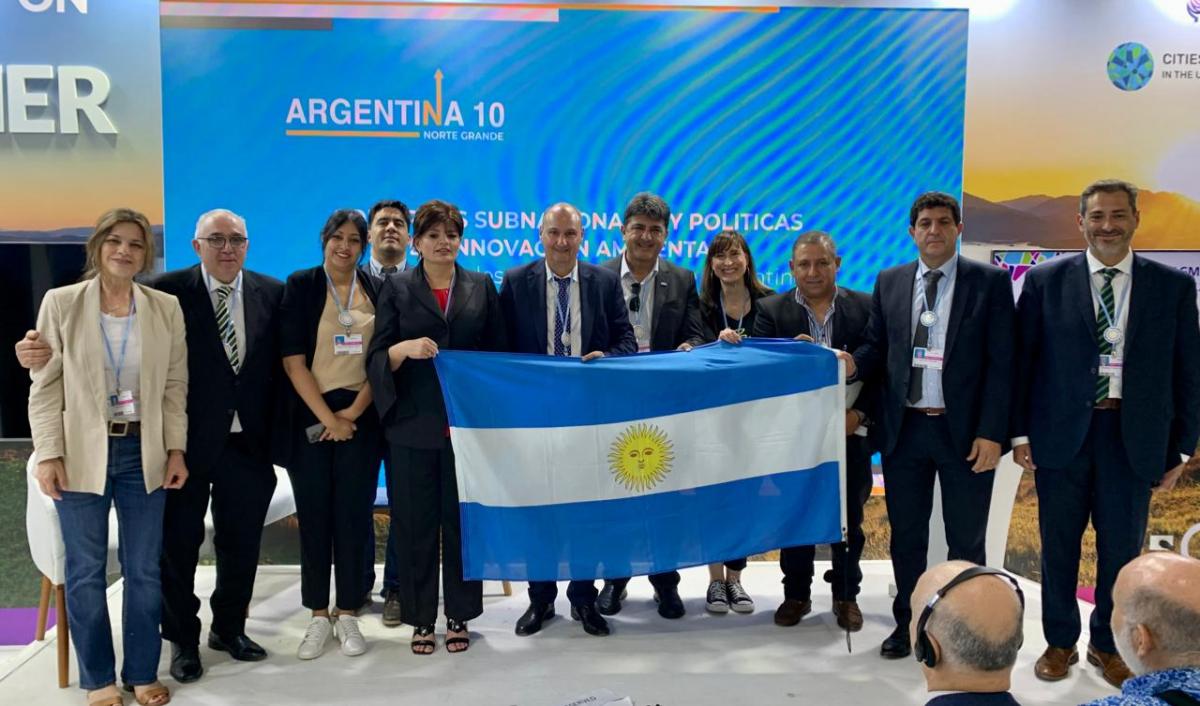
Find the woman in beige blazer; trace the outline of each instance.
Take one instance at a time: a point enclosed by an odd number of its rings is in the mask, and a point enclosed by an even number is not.
[[[115,684],[115,659],[107,607],[105,578],[109,508],[116,504],[119,533],[119,549],[124,587],[122,680],[142,705],[161,706],[170,701],[169,691],[156,680],[161,644],[159,629],[161,597],[159,570],[165,490],[182,487],[188,474],[185,465],[187,376],[185,330],[181,309],[175,297],[134,283],[134,276],[151,268],[154,244],[148,220],[141,213],[117,208],[102,215],[86,244],[87,270],[81,282],[49,291],[42,302],[37,327],[51,347],[50,362],[31,374],[29,417],[37,462],[35,474],[42,491],[56,501],[66,552],[67,617],[75,640],[82,688],[88,690],[88,703],[115,706],[123,703]]]

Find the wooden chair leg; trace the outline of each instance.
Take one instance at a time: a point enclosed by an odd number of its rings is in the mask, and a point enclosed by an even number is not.
[[[58,667],[58,683],[60,688],[67,688],[69,679],[69,630],[66,607],[65,585],[57,585],[56,590],[56,620]]]
[[[35,640],[39,642],[45,640],[45,631],[48,615],[50,595],[53,585],[49,578],[43,575],[41,581],[40,595],[39,599],[37,619]]]
[[[512,595],[512,590],[511,583],[505,579],[502,584],[503,595],[507,597]]]

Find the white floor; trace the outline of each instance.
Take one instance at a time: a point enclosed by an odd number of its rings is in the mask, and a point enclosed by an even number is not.
[[[853,636],[854,653],[847,654],[845,633],[836,628],[818,566],[815,612],[794,629],[774,626],[771,616],[782,596],[778,567],[767,563],[751,563],[742,580],[758,604],[755,614],[715,616],[705,613],[703,596],[708,577],[702,568],[684,571],[681,589],[689,614],[677,622],[657,617],[648,581],[639,577],[629,584],[630,598],[621,614],[609,619],[615,633],[605,638],[590,637],[569,619],[565,595],[560,591],[557,616],[537,636],[515,637],[512,627],[527,605],[523,584],[514,584],[514,596],[503,597],[498,583],[485,584],[485,613],[470,625],[473,641],[468,653],[451,655],[440,642],[434,655],[419,658],[408,651],[409,627],[384,628],[379,621],[380,604],[362,621],[371,649],[363,656],[347,659],[334,644],[317,661],[300,662],[293,654],[308,619],[300,605],[297,567],[261,568],[247,631],[272,654],[264,663],[238,663],[203,646],[204,679],[181,686],[168,677],[169,650],[164,648],[161,675],[179,703],[266,705],[313,703],[559,706],[596,689],[606,689],[639,705],[728,704],[763,706],[778,704],[924,704],[927,697],[916,660],[885,661],[878,656],[878,645],[891,629],[888,562],[866,562],[864,591],[859,600],[867,620],[863,630]],[[1038,621],[1040,605],[1036,583],[1024,582],[1027,604],[1026,640],[1014,676],[1014,692],[1023,704],[1076,704],[1114,693],[1093,668],[1082,665],[1064,682],[1048,684],[1035,680],[1031,667],[1045,645]],[[0,704],[83,704],[73,653],[70,689],[56,688],[56,648],[49,635],[45,643],[35,643],[0,666]],[[214,584],[214,570],[204,566],[197,577],[198,590],[206,594]],[[120,588],[109,593],[114,623],[120,607]]]

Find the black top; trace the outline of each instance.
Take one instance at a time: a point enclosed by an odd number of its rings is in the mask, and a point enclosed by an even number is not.
[[[700,299],[700,310],[702,330],[702,341],[706,343],[715,341],[724,328],[738,329],[738,319],[730,317],[727,322],[721,308],[719,299],[713,306]],[[750,309],[741,320],[740,328],[745,336],[753,335],[755,322],[758,315],[760,301],[765,297],[775,295],[774,291],[769,289],[764,293],[760,293],[750,290],[751,304]]]
[[[407,359],[396,371],[391,370],[388,348],[401,341],[425,337],[432,339],[440,350],[468,350],[505,351],[509,346],[498,294],[488,274],[468,271],[456,264],[448,312],[444,316],[425,277],[423,264],[392,277],[383,285],[376,313],[375,331],[367,356],[367,369],[376,408],[384,425],[384,432],[388,442],[412,448],[436,449],[444,446],[447,419],[442,392],[432,359]]]
[[[994,692],[984,693],[958,692],[938,696],[928,701],[926,706],[1021,706],[1009,692]]]

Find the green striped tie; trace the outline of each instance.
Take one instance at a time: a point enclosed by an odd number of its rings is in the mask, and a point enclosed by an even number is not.
[[[1097,313],[1096,332],[1100,355],[1112,355],[1115,345],[1105,340],[1103,334],[1110,325],[1108,315],[1115,316],[1115,298],[1112,283],[1113,279],[1120,272],[1115,268],[1106,268],[1099,271],[1105,280],[1100,293],[1102,305]],[[1095,401],[1098,403],[1108,398],[1110,379],[1103,375],[1098,375],[1096,384]],[[1115,326],[1119,323],[1114,318],[1111,325]]]
[[[216,320],[221,338],[224,344],[230,365],[235,372],[239,371],[240,360],[236,332],[228,303],[233,291],[232,287],[225,285],[217,287],[217,297]]]

